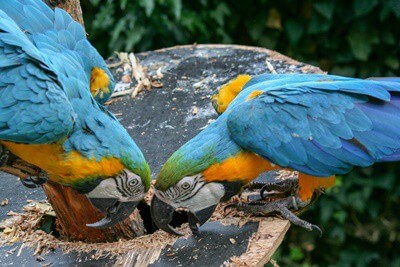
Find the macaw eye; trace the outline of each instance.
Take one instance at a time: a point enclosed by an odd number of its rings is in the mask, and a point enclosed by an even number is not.
[[[185,190],[189,189],[191,187],[190,183],[186,182],[184,182],[181,186],[182,189]]]
[[[133,179],[129,181],[128,180],[128,185],[129,187],[133,187],[137,185],[139,182],[137,179]]]

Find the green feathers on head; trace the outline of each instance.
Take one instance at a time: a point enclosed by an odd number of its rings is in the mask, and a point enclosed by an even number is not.
[[[207,153],[203,153],[203,155],[199,155],[196,151],[191,151],[194,153],[186,153],[187,149],[183,149],[183,147],[175,152],[167,161],[162,168],[157,178],[157,181],[155,185],[155,188],[162,191],[166,190],[180,181],[183,177],[197,174],[205,170],[211,165],[217,161],[211,152],[211,150]]]
[[[131,171],[140,176],[144,185],[145,185],[146,190],[147,192],[150,188],[151,182],[151,173],[149,165],[147,163],[143,157],[143,162],[140,163],[142,164],[134,164],[132,160],[131,160],[129,156],[124,156],[120,158],[122,162],[125,166],[130,166]]]

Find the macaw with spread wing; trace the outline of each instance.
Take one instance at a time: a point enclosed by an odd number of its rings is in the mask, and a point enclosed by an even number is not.
[[[179,149],[170,157],[161,170],[155,184],[155,192],[151,208],[153,219],[159,228],[173,234],[181,234],[169,225],[174,211],[178,208],[185,208],[189,210],[189,226],[195,234],[199,227],[208,220],[219,202],[228,200],[239,192],[261,173],[282,168],[299,171],[299,177],[295,189],[290,188],[294,183],[266,184],[262,191],[275,191],[286,192],[293,190],[288,197],[265,203],[237,204],[236,208],[246,212],[258,214],[278,212],[293,223],[309,230],[321,231],[317,226],[300,219],[290,211],[303,208],[309,204],[315,191],[324,188],[328,188],[334,185],[334,176],[347,173],[355,166],[366,167],[378,162],[400,161],[400,78],[383,78],[359,79],[319,74],[263,74],[252,78],[247,75],[243,75],[223,86],[213,98],[213,104],[220,115],[218,119]]]
[[[101,228],[111,226],[129,216],[150,186],[150,171],[143,154],[117,119],[101,105],[108,99],[114,88],[113,78],[103,59],[87,40],[83,27],[72,19],[68,13],[61,9],[52,10],[40,0],[6,0],[0,4],[0,144],[22,159],[45,170],[52,181],[71,187],[87,195],[95,207],[108,214],[100,221],[89,226]]]

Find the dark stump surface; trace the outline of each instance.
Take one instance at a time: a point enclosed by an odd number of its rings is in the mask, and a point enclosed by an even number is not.
[[[210,97],[218,87],[240,74],[255,75],[271,71],[266,64],[267,59],[277,73],[291,73],[320,72],[319,69],[295,61],[269,50],[251,47],[215,45],[200,45],[177,47],[138,54],[142,66],[147,68],[150,77],[154,76],[159,68],[163,75],[161,88],[154,88],[150,91],[143,90],[135,99],[128,95],[113,99],[108,108],[114,113],[142,150],[151,168],[154,177],[171,154],[207,126],[217,115],[211,105]],[[257,229],[257,223],[251,223],[240,228],[233,226],[225,226],[212,221],[201,228],[203,238],[191,237],[185,240],[178,240],[173,246],[168,246],[153,266],[219,266],[231,257],[240,255],[246,250],[249,238]],[[5,253],[13,247],[0,247],[0,266],[38,266],[51,262],[53,266],[81,265],[90,266],[94,264],[104,266],[113,265],[116,260],[107,258],[95,261],[87,254],[70,253],[64,255],[60,249],[41,256],[47,260],[41,263],[37,262],[32,248],[25,248],[19,257]],[[5,198],[9,199],[9,204],[0,208],[0,220],[6,219],[8,211],[20,212],[28,199],[43,200],[45,196],[41,189],[30,190],[22,186],[16,178],[0,172],[0,201]],[[120,81],[122,73],[120,68],[113,68],[117,81]],[[229,240],[231,237],[238,241],[233,247]],[[195,253],[199,247],[206,250]],[[21,243],[17,242],[14,246],[20,247]],[[111,58],[111,62],[118,61]]]

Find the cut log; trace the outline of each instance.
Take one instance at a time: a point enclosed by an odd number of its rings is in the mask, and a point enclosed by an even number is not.
[[[71,188],[67,187],[49,181],[42,186],[57,216],[57,223],[59,231],[66,240],[74,241],[97,242],[110,242],[122,239],[130,239],[144,234],[144,226],[138,212],[133,213],[130,218],[115,226],[107,229],[95,229],[85,226],[90,223],[98,221],[105,216],[95,208],[94,208],[85,195],[80,194]],[[13,155],[2,146],[0,144],[0,170],[15,175],[21,179],[25,179],[30,176],[36,176],[42,171],[37,167],[32,165],[24,161]],[[71,14],[74,19],[83,25],[83,21],[82,12],[79,0],[45,0],[46,3],[52,7],[59,7],[64,9]]]

